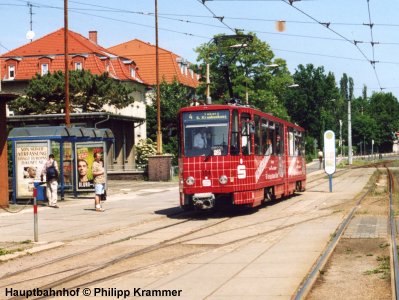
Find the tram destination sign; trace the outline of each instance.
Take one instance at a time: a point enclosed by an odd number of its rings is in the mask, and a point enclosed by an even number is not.
[[[186,123],[207,123],[211,121],[214,122],[221,122],[221,121],[225,122],[229,120],[229,111],[227,110],[219,110],[215,111],[211,111],[189,112],[185,112],[183,115],[183,122]]]

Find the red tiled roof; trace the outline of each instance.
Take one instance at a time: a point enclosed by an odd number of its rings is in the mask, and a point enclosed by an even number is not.
[[[2,79],[8,79],[8,74],[7,67],[14,59],[15,71],[15,80],[29,80],[37,74],[41,72],[41,64],[48,63],[50,73],[60,70],[65,71],[64,58],[64,28],[58,30],[32,42],[8,52],[4,54],[0,57],[2,61],[1,68]],[[106,49],[98,45],[81,35],[72,31],[68,31],[68,41],[70,58],[69,59],[69,68],[73,71],[75,62],[82,62],[83,69],[89,70],[94,74],[99,75],[109,70],[109,76],[123,81],[127,80],[144,82],[136,69],[136,76],[131,78],[130,71],[130,67],[136,68],[135,62],[130,61],[126,58],[120,57]]]
[[[156,84],[156,70],[155,72],[156,65],[155,56],[156,48],[155,46],[137,39],[135,39],[109,48],[108,50],[122,56],[134,60],[139,68],[140,74],[145,81],[150,84]],[[159,58],[159,64],[160,80],[164,79],[169,83],[176,79],[184,85],[191,87],[197,87],[199,83],[197,78],[197,74],[193,73],[189,70],[183,74],[177,61],[184,61],[179,56],[169,51],[162,48],[158,48]]]

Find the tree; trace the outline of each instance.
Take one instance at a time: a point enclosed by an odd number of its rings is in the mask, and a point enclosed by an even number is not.
[[[162,134],[163,148],[164,152],[169,153],[173,155],[173,163],[177,165],[177,157],[178,141],[177,137],[178,123],[178,118],[177,118],[179,109],[188,105],[193,93],[192,89],[186,86],[181,85],[178,81],[174,80],[170,85],[165,81],[160,82],[160,94],[161,116]],[[152,104],[146,106],[147,124],[147,136],[156,142],[157,126],[157,105],[155,100],[156,94],[154,93],[152,97]]]
[[[392,133],[398,131],[399,127],[399,121],[397,117],[399,114],[399,103],[397,98],[391,93],[373,93],[370,99],[370,103],[368,112],[371,118],[375,120],[377,127],[377,129],[374,135],[375,139],[375,142],[378,146],[380,152],[388,152],[392,151]]]
[[[240,34],[232,38],[222,35],[215,36],[213,42],[201,45],[195,50],[198,54],[197,61],[210,64],[211,82],[211,96],[215,102],[223,103],[225,100],[230,98],[229,89],[226,78],[226,68],[229,68],[229,76],[232,84],[233,96],[245,102],[247,92],[250,104],[263,111],[273,113],[278,116],[283,118],[287,118],[287,114],[281,99],[282,94],[286,90],[286,86],[293,82],[288,69],[286,63],[283,59],[274,59],[274,55],[268,44],[259,40],[255,34],[251,33],[252,41],[245,41],[245,36]],[[203,82],[197,93],[203,94],[206,86]],[[205,78],[204,69],[197,68],[196,71],[202,71],[202,78]],[[277,69],[269,66],[273,64],[278,64]],[[246,47],[238,47],[244,43]]]
[[[336,108],[337,103],[340,98],[338,89],[336,85],[334,74],[330,72],[326,75],[323,67],[319,67],[315,68],[311,63],[305,66],[299,65],[293,75],[294,80],[299,86],[299,88],[292,88],[286,92],[285,103],[287,110],[293,121],[306,129],[308,135],[318,140],[318,145],[322,146],[323,135],[325,130],[330,129],[335,131],[339,127]]]
[[[79,112],[102,111],[104,105],[110,105],[119,108],[123,108],[134,102],[133,97],[129,95],[133,92],[133,88],[126,83],[120,82],[108,77],[107,73],[100,75],[93,75],[90,71],[82,70],[70,71],[70,101],[72,112]],[[56,113],[60,113],[65,107],[65,102],[64,75],[60,70],[43,76],[38,74],[31,80],[26,91],[26,96],[20,97],[9,103],[11,109],[17,114],[34,114],[43,113],[47,114]]]

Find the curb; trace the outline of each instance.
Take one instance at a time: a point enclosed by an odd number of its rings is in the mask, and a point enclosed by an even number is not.
[[[64,243],[62,242],[52,242],[52,243],[41,245],[28,249],[21,251],[16,252],[11,254],[3,255],[5,256],[0,256],[0,262],[8,261],[8,260],[23,256],[30,254],[32,254],[51,249],[59,247],[64,245]]]

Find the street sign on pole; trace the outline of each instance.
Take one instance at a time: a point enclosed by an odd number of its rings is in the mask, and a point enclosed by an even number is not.
[[[332,130],[327,130],[324,134],[324,167],[325,171],[329,176],[329,182],[330,192],[332,192],[332,174],[334,174],[336,170],[336,155],[335,138],[335,134]]]

